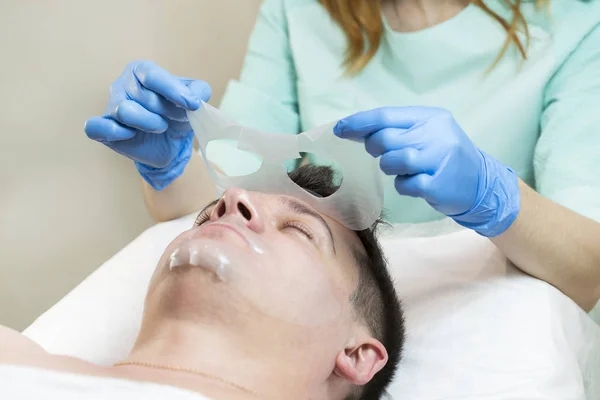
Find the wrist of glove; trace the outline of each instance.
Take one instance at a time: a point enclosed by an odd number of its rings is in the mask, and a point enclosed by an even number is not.
[[[182,142],[182,146],[180,151],[174,159],[166,166],[161,168],[157,168],[135,161],[135,166],[142,177],[154,190],[161,191],[182,175],[191,157],[193,149],[193,141],[194,135],[192,131]]]
[[[449,216],[462,226],[474,230],[484,237],[495,237],[506,231],[515,220],[520,210],[520,193],[517,176],[513,170],[482,151],[478,150],[481,157],[481,166],[482,170],[477,191],[477,196],[473,206],[467,211],[461,214]]]

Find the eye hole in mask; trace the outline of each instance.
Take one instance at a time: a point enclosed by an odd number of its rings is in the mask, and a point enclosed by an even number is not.
[[[235,139],[214,139],[209,142],[206,147],[206,159],[214,165],[219,167],[215,169],[215,172],[228,177],[242,177],[252,175],[259,171],[263,164],[264,160],[261,156],[253,152],[239,149],[239,141]],[[224,159],[236,160],[239,162],[231,163],[221,163],[217,162]]]
[[[343,171],[344,170],[340,163],[322,155],[309,152],[301,153],[303,157],[303,160],[286,160],[285,165],[287,173],[293,172],[295,166],[312,165],[317,167],[322,166],[327,166],[332,168],[334,172],[332,179],[332,184],[334,185],[334,189],[328,194],[324,196],[319,195],[309,189],[308,190],[296,184],[293,180],[289,179],[292,184],[318,198],[326,198],[331,196],[339,190],[344,180]],[[297,165],[293,163],[297,161]]]

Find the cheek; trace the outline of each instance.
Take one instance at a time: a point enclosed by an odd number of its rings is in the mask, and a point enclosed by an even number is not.
[[[182,233],[173,240],[167,247],[164,251],[159,260],[151,280],[149,289],[151,289],[154,283],[154,282],[161,273],[167,273],[168,271],[169,258],[173,252],[192,236],[193,232],[193,229],[191,229]]]
[[[333,265],[328,264],[333,260],[326,260],[319,256],[317,252],[307,248],[307,245],[285,244],[281,243],[275,257],[270,256],[261,266],[260,271],[252,271],[247,269],[237,276],[243,279],[239,283],[239,290],[264,313],[274,317],[296,325],[326,325],[338,320],[345,310],[345,305],[348,301],[346,294],[341,285],[331,273]]]
[[[159,265],[164,265],[168,260],[172,253],[185,242],[192,237],[194,233],[194,229],[192,228],[182,233],[175,238],[167,247],[160,258]]]

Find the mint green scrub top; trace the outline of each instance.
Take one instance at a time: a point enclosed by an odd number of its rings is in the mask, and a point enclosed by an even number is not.
[[[240,79],[229,83],[220,108],[240,124],[270,132],[295,134],[360,111],[385,106],[425,105],[448,109],[477,146],[514,169],[518,176],[544,196],[600,222],[600,0],[552,0],[550,12],[536,9],[534,2],[523,2],[522,10],[529,25],[530,41],[527,59],[525,63],[513,45],[495,68],[490,70],[507,38],[505,29],[477,6],[470,5],[449,21],[417,32],[401,33],[392,30],[384,19],[385,33],[378,53],[363,71],[356,77],[344,77],[343,61],[347,43],[343,32],[317,0],[265,0],[260,10]],[[443,217],[423,200],[398,195],[393,188],[393,177],[385,177],[385,208],[388,219],[394,222],[427,222]],[[227,148],[216,148],[210,158],[229,174],[240,174],[253,161],[229,154]],[[505,18],[511,19],[511,13],[498,0],[485,3]]]

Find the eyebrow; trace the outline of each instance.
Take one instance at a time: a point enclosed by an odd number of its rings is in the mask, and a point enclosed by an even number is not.
[[[316,219],[320,224],[324,226],[328,233],[329,239],[329,243],[335,255],[336,252],[334,236],[330,227],[326,221],[320,214],[304,204],[294,198],[288,197],[279,197],[280,204],[292,211],[298,214],[307,216]]]

